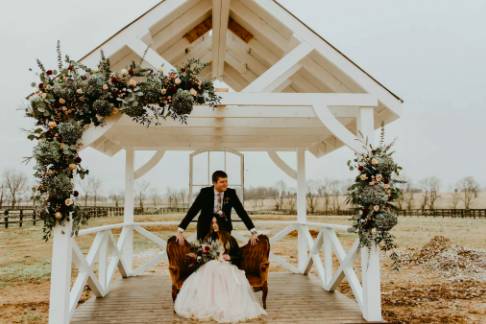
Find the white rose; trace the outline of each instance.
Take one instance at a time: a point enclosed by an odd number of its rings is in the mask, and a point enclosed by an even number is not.
[[[380,162],[375,158],[374,157],[371,161],[371,163],[374,165],[376,165]]]
[[[379,205],[374,205],[373,210],[375,211],[379,211],[380,207]]]
[[[360,174],[360,179],[363,180],[369,179],[368,178],[366,174],[362,174],[361,176]]]
[[[180,78],[176,78],[175,80],[175,84],[180,84],[181,83],[181,79]]]
[[[197,95],[197,91],[195,89],[191,88],[190,91],[190,92],[192,96],[196,96]]]
[[[127,75],[128,73],[127,69],[123,69],[119,72],[123,75]]]

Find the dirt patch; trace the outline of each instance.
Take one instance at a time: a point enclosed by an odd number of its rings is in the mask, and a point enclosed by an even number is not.
[[[435,236],[419,250],[411,249],[403,254],[404,263],[422,265],[425,269],[436,272],[442,277],[446,279],[457,280],[473,280],[486,281],[486,251],[475,249],[467,249],[451,242],[451,240],[443,236]]]
[[[486,282],[485,277],[486,271],[485,264],[486,260],[484,251],[465,248],[452,243],[446,236],[435,236],[428,242],[418,249],[409,249],[402,253],[403,266],[400,272],[387,271],[389,264],[385,266],[386,275],[382,283],[382,299],[383,315],[386,320],[395,323],[486,323]]]

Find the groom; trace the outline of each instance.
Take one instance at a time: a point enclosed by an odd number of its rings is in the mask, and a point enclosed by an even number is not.
[[[217,214],[224,219],[225,226],[221,229],[231,232],[233,228],[231,221],[231,210],[233,207],[238,215],[252,234],[250,241],[253,246],[257,241],[257,231],[252,221],[245,210],[234,189],[228,187],[228,183],[227,174],[223,171],[219,170],[212,173],[212,178],[213,186],[202,188],[185,216],[178,226],[176,237],[179,244],[184,244],[184,239],[183,232],[198,212],[201,211],[197,221],[197,239],[202,239],[209,232],[213,215]]]

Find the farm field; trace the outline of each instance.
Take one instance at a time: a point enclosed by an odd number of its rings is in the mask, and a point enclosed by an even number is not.
[[[404,323],[486,323],[486,302],[483,297],[486,293],[486,243],[484,237],[486,230],[486,219],[433,218],[417,217],[401,217],[398,225],[391,231],[396,237],[403,263],[399,272],[393,271],[390,266],[391,262],[387,257],[382,256],[382,301],[384,318],[389,322]],[[44,242],[41,237],[41,227],[32,227],[0,229],[0,310],[2,314],[0,323],[43,323],[47,322],[51,249],[51,242]],[[296,251],[295,233],[292,233],[272,247],[273,252],[295,261]],[[135,234],[135,263],[142,263],[150,253],[156,251],[156,246],[142,237]],[[319,217],[309,217],[309,221],[317,221],[336,224],[345,224],[349,222],[347,216],[323,216]],[[178,221],[183,214],[174,214],[169,216],[137,216],[136,221]],[[146,228],[166,239],[175,233],[176,226],[154,226]],[[122,222],[122,217],[109,217],[90,220],[89,227]],[[295,216],[254,215],[253,220],[293,220]],[[345,248],[349,248],[354,238],[352,234],[344,234],[339,237]],[[93,236],[79,238],[79,243],[84,252],[89,248]],[[282,225],[272,226],[259,229],[270,235],[281,229]],[[345,280],[338,289],[352,298],[352,294]],[[151,272],[167,271],[167,263],[161,263]],[[271,266],[271,271],[284,271],[276,266]],[[235,229],[245,231],[240,222]],[[86,290],[82,300],[86,300],[90,293]],[[194,230],[195,225],[191,225],[189,229]]]

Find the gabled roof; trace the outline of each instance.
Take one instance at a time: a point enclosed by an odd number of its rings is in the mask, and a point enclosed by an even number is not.
[[[374,110],[375,127],[379,127],[381,121],[388,123],[398,118],[401,113],[402,100],[365,71],[329,42],[310,28],[276,0],[163,0],[148,10],[80,59],[86,64],[98,62],[100,49],[109,57],[115,70],[127,66],[132,60],[139,61],[144,55],[144,64],[155,67],[162,65],[169,69],[182,64],[190,57],[196,57],[210,64],[202,73],[203,78],[220,80],[237,92],[331,93],[367,94],[377,99],[377,106]],[[313,112],[282,107],[283,114],[304,116],[302,127],[310,127],[305,131],[288,128],[285,133],[275,130],[274,135],[291,143],[296,139],[302,139],[288,147],[303,146],[319,157],[343,145],[343,140],[328,129],[330,125],[304,125],[305,118],[312,116]],[[237,128],[229,118],[226,124],[233,125],[231,129],[221,126],[221,132],[209,129],[212,123],[206,125],[208,129],[186,132],[184,139],[190,143],[190,136],[197,134],[204,137],[208,144],[225,145],[221,138],[232,139],[227,145],[232,145],[236,148],[250,148],[244,140],[238,147],[239,139],[249,139],[251,135]],[[335,118],[341,125],[333,124],[345,131],[356,133],[356,110],[341,106],[339,110],[332,110],[334,116],[327,114],[328,118]],[[111,130],[111,137],[92,146],[112,155],[124,145],[116,139],[116,134],[122,132],[121,127],[126,121]],[[277,122],[281,120],[266,107],[265,112],[273,116],[262,123],[286,126]],[[237,125],[245,125],[245,117],[236,111],[227,115],[239,119]],[[193,126],[201,122],[195,113],[190,119]],[[256,111],[255,117],[247,116],[248,127],[252,127],[251,121],[260,114]],[[261,132],[263,140],[272,134],[267,132]],[[252,143],[258,141],[258,137],[252,136]],[[204,111],[205,118],[210,116]]]

